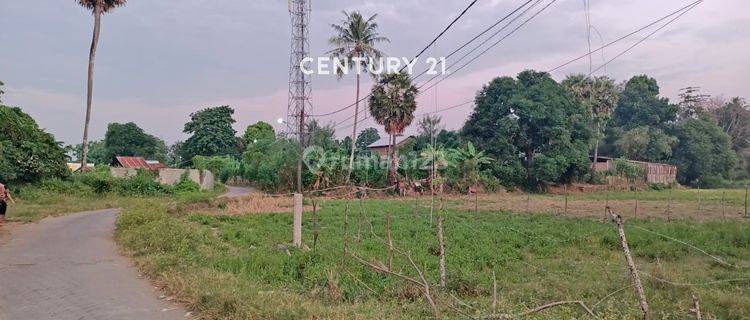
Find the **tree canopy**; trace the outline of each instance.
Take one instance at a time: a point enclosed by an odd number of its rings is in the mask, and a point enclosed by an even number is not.
[[[373,143],[377,141],[381,138],[379,133],[377,129],[373,128],[367,128],[359,133],[356,144],[357,149],[361,152],[366,151],[368,146]]]
[[[259,141],[266,140],[271,140],[275,139],[276,135],[274,128],[269,124],[265,122],[260,121],[248,126],[243,136],[243,139],[246,146],[248,146]]]
[[[106,154],[106,158],[109,162],[116,156],[139,156],[148,159],[158,160],[165,163],[167,159],[167,153],[165,141],[147,133],[133,122],[123,124],[119,123],[110,123],[106,132],[104,142],[104,146]]]
[[[476,107],[463,128],[462,133],[466,139],[486,150],[488,155],[497,160],[493,164],[493,173],[506,184],[536,186],[543,182],[569,181],[574,177],[585,172],[588,166],[588,142],[591,136],[588,119],[588,111],[581,105],[559,84],[546,73],[533,71],[522,71],[515,79],[508,77],[498,77],[480,90],[475,100]]]
[[[228,106],[215,107],[207,108],[191,114],[189,122],[185,124],[183,132],[192,135],[183,144],[181,150],[183,161],[189,161],[194,157],[198,155],[209,156],[226,156],[224,155],[238,156],[239,151],[236,137],[236,132],[232,126],[236,122],[233,118],[234,110]]]
[[[679,167],[678,174],[679,183],[690,185],[698,185],[712,187],[719,185],[723,180],[732,178],[731,174],[737,163],[737,157],[731,148],[730,138],[711,118],[704,114],[695,119],[689,119],[676,128],[676,135],[679,143],[674,150],[673,163]]]
[[[0,182],[34,182],[48,178],[64,177],[70,174],[66,164],[68,158],[60,142],[57,142],[52,134],[46,132],[38,126],[34,119],[17,107],[11,107],[0,105]]]

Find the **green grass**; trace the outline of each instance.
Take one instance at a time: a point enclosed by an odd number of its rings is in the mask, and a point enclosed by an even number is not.
[[[420,319],[431,316],[431,312],[415,288],[394,277],[377,273],[343,255],[344,210],[349,205],[349,246],[352,252],[371,260],[386,261],[387,250],[381,238],[385,237],[385,212],[392,212],[394,241],[398,247],[410,252],[433,285],[438,283],[437,233],[426,208],[416,210],[411,202],[396,200],[367,200],[361,212],[357,201],[324,201],[318,212],[319,235],[317,245],[313,248],[311,215],[305,215],[304,240],[310,251],[290,247],[292,218],[290,214],[223,216],[195,213],[169,214],[163,202],[152,200],[126,210],[118,222],[117,240],[129,250],[146,271],[205,317],[211,319],[389,318]],[[614,226],[592,220],[546,215],[518,215],[505,212],[465,212],[445,211],[448,282],[446,291],[433,288],[446,318],[466,318],[462,314],[478,316],[489,313],[491,303],[492,271],[496,273],[499,290],[498,313],[519,313],[538,305],[557,300],[584,300],[601,319],[638,318],[639,311]],[[729,267],[692,248],[633,227],[627,228],[631,249],[641,270],[654,319],[686,319],[693,294],[700,297],[703,310],[722,319],[740,319],[750,317],[750,224],[714,222],[701,223],[634,220],[629,224],[685,241],[737,267]],[[541,319],[584,318],[578,309],[563,307],[549,310],[530,317]],[[413,276],[417,276],[403,256],[395,255],[394,270]],[[662,192],[648,192],[643,196],[660,197]],[[451,295],[465,302],[468,306],[457,304]]]
[[[141,202],[145,199],[158,199],[162,202],[174,201],[180,203],[185,203],[207,201],[225,192],[225,187],[221,186],[210,192],[177,193],[169,196],[140,197],[126,196],[115,193],[98,194],[90,192],[78,192],[74,190],[66,190],[69,192],[57,192],[31,186],[26,186],[15,196],[16,204],[9,204],[7,215],[8,221],[25,223],[37,221],[46,217],[55,216],[85,211],[113,208],[128,207]]]
[[[667,201],[671,198],[675,202],[696,202],[701,201],[706,203],[713,202],[719,203],[723,199],[727,205],[745,206],[745,189],[680,189],[668,190],[654,190],[635,192],[619,191],[591,193],[576,195],[570,195],[569,199],[598,200],[604,200],[608,198],[611,200],[629,200],[637,198],[640,200],[651,201]]]

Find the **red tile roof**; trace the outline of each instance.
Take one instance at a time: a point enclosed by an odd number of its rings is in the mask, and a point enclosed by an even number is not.
[[[152,169],[143,157],[131,157],[117,156],[116,159],[121,166],[125,168],[146,169]]]

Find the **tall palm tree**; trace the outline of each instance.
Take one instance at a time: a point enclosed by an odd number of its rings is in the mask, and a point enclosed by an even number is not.
[[[602,136],[602,129],[604,125],[611,117],[619,101],[620,90],[616,85],[614,80],[606,76],[596,77],[592,78],[582,74],[569,75],[562,83],[575,96],[577,100],[589,110],[594,127],[595,135],[594,155],[591,170],[591,176],[593,180],[595,172],[595,165],[598,161],[599,153],[599,147]]]
[[[377,43],[386,42],[391,42],[388,38],[381,36],[378,31],[378,24],[374,21],[377,16],[377,13],[366,20],[358,11],[348,13],[343,10],[344,18],[340,25],[334,24],[331,25],[335,32],[335,35],[329,39],[329,43],[334,47],[329,53],[332,57],[340,59],[348,62],[349,71],[357,66],[356,60],[364,59],[362,66],[367,67],[362,70],[355,70],[356,74],[356,91],[355,110],[353,128],[351,137],[353,146],[356,145],[359,104],[360,100],[360,72],[369,72],[371,60],[379,58],[383,55],[375,46]],[[354,158],[355,148],[351,148],[347,178],[348,181],[352,171]],[[337,70],[339,78],[343,77],[344,70]]]
[[[78,4],[89,10],[91,10],[94,16],[94,26],[92,42],[90,50],[88,69],[87,100],[87,105],[83,137],[82,150],[81,165],[82,171],[86,166],[88,151],[88,131],[91,117],[93,94],[93,81],[95,57],[100,33],[101,21],[102,14],[106,13],[115,8],[125,4],[127,0],[76,0]]]
[[[415,98],[418,93],[418,89],[413,84],[409,76],[404,73],[387,74],[382,77],[378,84],[373,90],[369,102],[369,108],[371,114],[378,124],[383,125],[385,130],[390,136],[391,145],[390,150],[391,161],[390,176],[391,182],[397,182],[398,161],[396,143],[396,137],[404,132],[405,128],[409,126],[414,119],[414,112],[417,106]]]

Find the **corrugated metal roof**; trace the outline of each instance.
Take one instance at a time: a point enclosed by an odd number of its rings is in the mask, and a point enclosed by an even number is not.
[[[368,144],[368,148],[375,148],[388,147],[390,144],[390,137],[388,137],[390,136],[384,137],[369,145]],[[396,146],[400,145],[404,142],[411,138],[410,136],[397,136],[396,139]]]
[[[152,169],[143,157],[132,157],[116,156],[116,160],[121,166],[125,168],[146,169]]]

